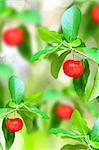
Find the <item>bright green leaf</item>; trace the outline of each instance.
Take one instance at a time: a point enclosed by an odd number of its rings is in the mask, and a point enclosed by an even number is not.
[[[30,109],[33,113],[35,113],[39,115],[44,119],[49,119],[48,115],[46,113],[35,107],[34,107]]]
[[[88,59],[83,59],[82,61],[84,64],[84,71],[81,77],[77,78],[74,78],[73,80],[74,88],[76,92],[80,97],[84,96],[85,92],[85,90],[87,83],[90,72],[89,64],[87,60]]]
[[[18,47],[19,52],[23,57],[24,58],[29,61],[30,61],[30,60],[32,56],[32,51],[31,38],[29,33],[26,27],[22,25],[20,27],[24,33],[25,37],[24,35],[25,38],[23,43],[19,46]]]
[[[2,128],[5,140],[6,144],[5,142],[6,146],[6,149],[9,149],[12,145],[14,141],[15,137],[15,133],[13,132],[9,132],[7,128],[6,129],[6,124],[7,118],[4,118],[2,126]]]
[[[85,145],[81,144],[72,145],[69,144],[65,145],[60,149],[63,150],[82,150],[87,149],[89,148]]]
[[[37,61],[43,59],[44,57],[48,55],[58,51],[62,49],[61,48],[62,43],[57,46],[53,48],[46,48],[37,52],[37,53],[32,56],[31,61],[34,61],[32,62]]]
[[[71,120],[74,128],[78,130],[76,131],[79,131],[81,134],[86,135],[90,132],[90,128],[89,130],[88,126],[86,122],[81,116],[79,112],[80,111],[75,110],[73,113]]]
[[[64,52],[59,56],[55,58],[57,59],[53,59],[52,63],[51,64],[51,73],[54,78],[57,79],[58,77],[59,72],[62,65],[66,56],[72,51],[69,50]]]
[[[14,72],[11,66],[6,64],[0,64],[0,76],[6,76],[10,77],[11,76],[15,73]]]
[[[71,7],[65,11],[62,17],[62,29],[65,37],[68,42],[72,42],[73,41],[77,38],[80,25],[81,21],[81,14],[80,10],[77,6],[73,6]]]
[[[81,40],[79,39],[74,40],[72,43],[69,44],[73,47],[77,47],[81,45]]]
[[[94,142],[99,142],[99,118],[98,118],[95,123],[92,129],[91,133],[90,137],[91,135],[91,140]]]
[[[19,106],[20,105],[18,105],[15,103],[11,101],[9,101],[8,106],[12,108],[15,108]]]
[[[65,129],[59,128],[53,128],[48,131],[51,133],[56,135],[59,134],[62,135],[60,136],[64,135],[70,138],[76,139],[80,140],[79,139],[80,136],[71,131]]]
[[[50,43],[50,42],[53,43],[61,43],[62,42],[62,38],[61,34],[57,33],[59,32],[51,31],[43,27],[39,27],[38,30],[40,36],[42,40],[43,40]]]
[[[24,85],[23,81],[16,77],[17,76],[12,76],[9,80],[9,88],[12,100],[12,102],[16,103],[17,104],[21,103],[23,101],[24,97]]]
[[[34,114],[35,116],[35,114],[40,116],[44,119],[49,119],[48,115],[46,113],[35,107],[29,107],[25,105],[24,107],[30,112]]]

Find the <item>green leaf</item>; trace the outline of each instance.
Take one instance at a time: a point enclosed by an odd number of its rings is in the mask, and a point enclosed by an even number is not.
[[[11,66],[6,64],[0,64],[0,76],[5,76],[9,77],[13,75],[14,73],[14,72]]]
[[[86,55],[88,56],[86,57],[88,57],[92,60],[98,64],[99,64],[99,48],[87,48],[83,47],[85,48],[78,48],[78,51],[80,51]]]
[[[23,81],[16,77],[17,76],[12,76],[9,80],[9,88],[12,100],[12,102],[16,103],[17,104],[21,103],[23,101],[24,97],[24,85]]]
[[[18,105],[15,103],[11,101],[9,101],[8,106],[12,108],[15,108],[19,106],[20,105]]]
[[[84,64],[84,71],[81,77],[77,78],[74,78],[73,80],[74,88],[76,92],[80,97],[84,96],[85,92],[85,90],[87,83],[90,72],[89,64],[87,60],[88,59],[83,59],[82,61]]]
[[[92,87],[90,98],[89,96],[89,101],[93,100],[97,97],[99,96],[99,66],[96,74],[94,80],[93,89]]]
[[[54,78],[57,79],[58,77],[59,72],[62,65],[66,56],[72,51],[69,50],[64,52],[61,54],[61,55],[56,57],[56,59],[53,59],[52,63],[51,64],[51,73]]]
[[[39,115],[44,119],[49,119],[48,115],[46,113],[35,107],[34,107],[30,109],[30,111]]]
[[[91,133],[90,137],[91,135],[91,140],[94,142],[99,142],[99,119],[98,117],[92,129]]]
[[[93,142],[89,140],[89,144],[92,145],[90,146],[96,150],[99,150],[99,142]]]
[[[81,41],[80,39],[77,39],[75,40],[71,43],[69,44],[73,47],[77,47],[80,46],[82,42]]]
[[[6,113],[7,112],[7,108],[0,108],[0,118],[4,117],[4,116]]]
[[[68,42],[72,42],[73,41],[77,38],[80,25],[81,21],[81,13],[79,8],[75,6],[73,6],[71,7],[65,11],[62,17],[62,22],[61,20],[62,25],[62,29],[65,37]]]
[[[48,55],[58,51],[62,49],[61,48],[62,43],[57,46],[53,48],[46,48],[37,52],[37,53],[32,56],[31,61],[34,61],[32,62],[37,61],[43,59],[44,57]]]
[[[35,10],[25,10],[20,12],[19,12],[14,16],[13,17],[23,23],[28,23],[39,24],[41,21],[41,17],[39,13]]]
[[[30,133],[34,131],[33,118],[34,120],[34,114],[33,114],[26,109],[24,108],[19,110],[18,111],[18,112],[21,116],[23,119],[28,133]]]
[[[33,95],[29,97],[24,99],[25,103],[32,103],[36,104],[40,102],[41,102],[41,100],[43,95],[40,91],[39,93],[33,94]]]
[[[3,122],[2,127],[3,132],[6,144],[6,148],[9,149],[12,145],[14,141],[15,137],[15,133],[13,132],[9,132],[7,128],[6,129],[6,124],[7,118],[4,118]]]
[[[83,150],[89,148],[85,145],[81,144],[72,145],[68,144],[66,145],[65,145],[60,149],[63,150]]]
[[[23,57],[24,58],[29,61],[30,61],[30,60],[32,56],[32,51],[31,38],[29,33],[27,29],[24,25],[22,25],[19,27],[23,30],[25,37],[24,35],[25,38],[23,43],[19,46],[18,45],[18,50],[19,52]]]
[[[62,38],[61,34],[57,33],[59,32],[51,31],[43,27],[39,27],[38,30],[40,36],[42,40],[43,40],[50,43],[50,42],[53,43],[61,43],[62,42]]]
[[[51,116],[50,114],[51,118],[50,123],[50,128],[54,127],[53,128],[59,127],[60,123],[61,125],[61,120],[57,118],[59,117],[56,116],[56,112],[55,114],[57,106],[59,106],[60,103],[58,102],[56,102],[53,107],[51,111]]]
[[[78,130],[81,134],[86,135],[90,132],[90,128],[89,130],[88,126],[86,122],[81,116],[79,112],[80,111],[75,110],[73,113],[71,120],[71,121],[73,125],[73,128],[74,126],[77,130],[77,132]]]
[[[56,135],[59,134],[62,136],[63,135],[65,135],[70,138],[76,139],[80,140],[79,139],[80,136],[71,131],[65,129],[59,128],[53,128],[49,130],[49,132]]]

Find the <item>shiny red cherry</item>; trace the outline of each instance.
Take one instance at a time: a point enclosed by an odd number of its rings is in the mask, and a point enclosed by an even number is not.
[[[73,106],[69,105],[62,104],[60,105],[56,108],[56,115],[59,119],[64,120],[70,120],[73,112],[74,110]]]
[[[23,126],[23,122],[20,118],[16,118],[12,119],[13,118],[9,119],[8,119],[6,123],[6,128],[7,126],[8,131],[12,132],[16,132],[21,130]]]
[[[66,75],[70,77],[76,78],[81,76],[82,75],[84,70],[84,66],[83,62],[82,62],[79,60],[66,60],[63,66],[63,70]]]
[[[6,30],[3,35],[4,42],[8,45],[11,46],[17,46],[22,44],[24,40],[24,31],[23,33],[22,29],[18,28],[12,28],[7,30]]]
[[[99,5],[95,5],[97,6],[93,7],[92,12],[92,17],[93,21],[97,24],[99,24]]]

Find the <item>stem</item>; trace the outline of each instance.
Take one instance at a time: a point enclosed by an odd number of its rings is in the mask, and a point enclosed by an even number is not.
[[[76,53],[78,53],[84,56],[85,57],[89,57],[87,55],[79,51],[78,51],[75,49],[71,47],[66,43],[63,43],[64,47],[65,46],[70,50]]]
[[[75,49],[69,46],[68,43],[67,44],[66,42],[62,44],[70,50],[83,56],[90,59],[91,60],[93,59],[91,58],[82,52]],[[63,40],[63,42],[64,42],[64,41]]]

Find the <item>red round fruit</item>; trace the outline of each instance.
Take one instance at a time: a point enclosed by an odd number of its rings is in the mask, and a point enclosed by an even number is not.
[[[99,5],[98,5],[94,7],[93,6],[92,13],[92,18],[95,23],[99,24]]]
[[[63,66],[63,70],[65,74],[71,77],[75,78],[79,77],[83,74],[84,68],[84,64],[79,60],[69,60],[65,61],[65,62]]]
[[[5,43],[10,46],[17,46],[22,44],[24,40],[24,31],[23,33],[22,29],[18,28],[11,28],[13,29],[9,29],[4,32],[3,37]]]
[[[60,105],[56,108],[56,115],[59,119],[64,120],[70,120],[71,117],[74,110],[73,106],[62,104]]]
[[[19,118],[16,118],[12,119],[8,119],[6,123],[6,128],[7,126],[8,131],[12,132],[16,132],[22,129],[23,125],[23,121]]]

